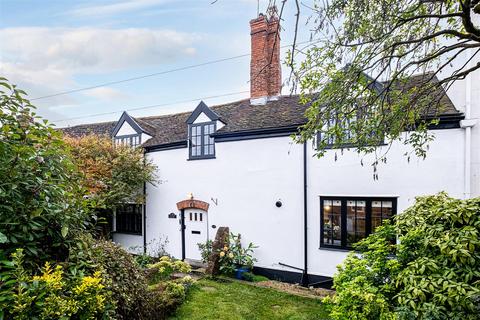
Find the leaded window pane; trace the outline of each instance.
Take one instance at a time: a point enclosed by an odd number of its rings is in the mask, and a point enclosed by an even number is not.
[[[190,144],[191,152],[191,156],[194,157],[212,156],[215,154],[214,147],[214,138],[209,136],[215,132],[215,124],[209,123],[207,124],[200,124],[192,125],[190,131],[191,137],[190,135],[191,146]]]

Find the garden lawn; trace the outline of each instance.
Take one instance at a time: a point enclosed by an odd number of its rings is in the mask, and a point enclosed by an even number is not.
[[[170,319],[213,319],[217,320],[232,319],[328,319],[328,315],[319,299],[301,297],[266,288],[262,288],[234,281],[229,283],[203,279],[197,282],[190,290],[185,301]]]

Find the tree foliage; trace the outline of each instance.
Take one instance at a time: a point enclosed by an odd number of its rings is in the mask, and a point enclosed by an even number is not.
[[[144,183],[155,183],[155,167],[152,163],[145,159],[141,148],[133,148],[121,145],[115,146],[110,137],[94,135],[93,134],[80,137],[74,137],[64,136],[66,142],[70,147],[71,154],[78,169],[82,175],[81,183],[88,192],[91,202],[98,208],[114,208],[119,204],[131,201],[142,203],[144,199],[143,189]]]
[[[302,8],[312,13],[308,25],[313,32],[312,36],[313,44],[302,50],[297,50],[295,44],[286,61],[292,69],[294,84],[300,88],[304,96],[302,101],[310,105],[307,113],[308,123],[303,127],[299,141],[306,141],[321,133],[317,155],[322,157],[328,144],[356,147],[359,153],[377,153],[374,165],[385,160],[387,148],[383,148],[383,153],[376,147],[385,141],[389,143],[399,140],[408,145],[417,156],[425,157],[428,145],[433,137],[426,129],[444,109],[445,89],[449,89],[455,81],[463,79],[470,73],[480,68],[480,63],[472,63],[480,50],[480,27],[474,23],[480,16],[480,0],[406,0],[402,1],[392,0],[314,0],[312,5],[306,4]],[[425,75],[416,79],[414,86],[410,80],[416,73]],[[299,64],[294,63],[301,54],[305,57]],[[297,28],[300,8],[297,1]],[[409,135],[403,134],[408,129]]]
[[[71,235],[85,227],[84,222],[85,212],[75,168],[67,153],[61,136],[45,120],[41,120],[35,113],[35,109],[25,97],[25,93],[9,83],[6,79],[0,77],[0,259],[8,258],[17,248],[23,248],[27,263],[34,263],[38,266],[49,259],[63,259],[68,253],[68,249],[72,242]]]
[[[376,232],[360,242],[356,248],[359,252],[350,254],[334,277],[335,295],[331,302],[332,318],[337,319],[477,319],[480,312],[480,215],[480,199],[458,200],[441,193],[437,195],[417,198],[415,205],[394,218],[394,223],[382,226]]]

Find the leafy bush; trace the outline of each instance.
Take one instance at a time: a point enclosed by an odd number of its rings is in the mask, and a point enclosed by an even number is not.
[[[0,222],[0,259],[8,259],[17,248],[24,248],[26,266],[39,268],[44,262],[52,260],[61,261],[68,255],[68,249],[72,243],[72,234],[79,230],[84,230],[85,215],[83,209],[82,191],[78,187],[77,173],[65,150],[65,146],[59,133],[52,128],[46,120],[42,120],[34,113],[35,107],[24,97],[25,93],[11,85],[4,78],[0,78]]]
[[[211,255],[212,251],[212,249],[213,241],[209,239],[204,243],[198,243],[197,245],[199,249],[201,254],[201,258],[203,263],[208,263],[210,255]]]
[[[229,237],[229,245],[224,247],[219,253],[220,271],[226,274],[233,274],[235,271],[235,269],[242,266],[251,269],[253,265],[256,260],[253,256],[253,249],[257,247],[253,243],[249,243],[247,247],[243,248],[241,244],[241,238],[240,234],[234,235],[236,234],[231,233]]]
[[[10,266],[9,277],[10,281],[2,284],[0,307],[0,319],[6,318],[23,319],[96,319],[107,318],[111,316],[113,307],[110,303],[110,294],[105,285],[105,281],[102,277],[101,272],[97,271],[92,276],[78,276],[64,273],[62,265],[53,266],[46,262],[41,274],[31,277],[23,267],[24,252],[19,248],[13,255],[13,260]]]
[[[478,319],[480,311],[480,198],[464,200],[450,198],[444,192],[434,196],[419,197],[414,205],[401,214],[395,217],[392,225],[387,224],[379,228],[377,232],[360,242],[356,247],[359,253],[351,253],[345,261],[334,278],[335,296],[326,301],[330,303],[332,319]]]
[[[70,263],[75,266],[84,265],[84,268],[102,268],[109,284],[108,288],[112,294],[112,300],[116,302],[116,307],[115,311],[117,319],[144,319],[141,315],[145,312],[146,307],[149,303],[150,295],[147,282],[143,273],[138,267],[132,255],[117,245],[110,241],[102,240],[95,240],[89,236],[83,236],[79,242],[85,244],[80,248],[73,250],[70,259]]]
[[[95,206],[99,208],[113,208],[119,204],[131,201],[139,203],[143,202],[143,193],[142,191],[144,183],[154,183],[156,167],[149,161],[145,160],[142,148],[133,148],[121,145],[115,146],[111,138],[107,136],[100,136],[92,134],[81,137],[73,137],[65,136],[64,139],[69,146],[75,163],[82,175],[81,183],[89,193],[91,201],[95,201]]]
[[[189,264],[184,262],[180,260],[175,260],[167,256],[165,256],[160,258],[160,261],[154,264],[147,266],[151,269],[155,270],[152,276],[153,283],[154,282],[170,279],[172,274],[176,272],[187,273],[191,272],[191,268]]]

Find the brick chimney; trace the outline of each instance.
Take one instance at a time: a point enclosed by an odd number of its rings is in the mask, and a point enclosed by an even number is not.
[[[257,18],[250,21],[251,33],[251,53],[250,76],[250,103],[256,105],[266,104],[267,101],[276,100],[280,94],[282,85],[281,80],[280,48],[279,20],[277,15],[273,14],[268,18],[261,13]]]

